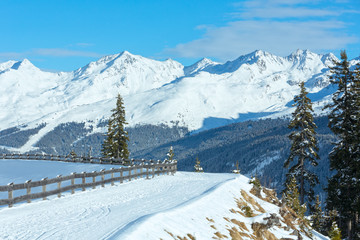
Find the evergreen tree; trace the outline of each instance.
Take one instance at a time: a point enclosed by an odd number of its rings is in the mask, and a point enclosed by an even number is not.
[[[321,203],[319,199],[319,198],[318,194],[316,197],[315,204],[313,208],[311,219],[312,224],[312,228],[317,231],[321,233],[324,233],[324,223],[325,219],[324,218],[324,214],[321,208]]]
[[[71,158],[74,159],[78,156],[77,155],[75,151],[73,150],[72,150],[69,155],[70,155]]]
[[[167,154],[167,160],[172,161],[174,157],[173,147],[171,146],[168,153]]]
[[[109,120],[108,125],[108,131],[102,147],[102,152],[105,157],[112,157],[116,158],[129,159],[129,153],[128,148],[127,141],[129,141],[128,133],[126,132],[124,127],[127,123],[125,119],[125,110],[122,98],[119,93],[117,97],[116,108],[112,109],[112,114]]]
[[[289,183],[287,184],[286,185],[286,189],[283,194],[283,201],[284,199],[286,205],[295,211],[295,212],[300,218],[304,218],[306,210],[306,207],[304,203],[303,206],[300,202],[298,188],[295,176],[292,176]]]
[[[337,85],[338,89],[333,95],[333,102],[325,107],[331,109],[328,126],[339,139],[336,143],[329,156],[330,162],[330,169],[335,171],[335,175],[329,179],[327,190],[328,194],[327,203],[328,210],[335,209],[339,212],[339,220],[341,232],[349,239],[360,239],[360,230],[356,227],[360,224],[359,220],[360,206],[360,175],[359,128],[360,121],[359,80],[359,69],[355,70],[351,70],[347,58],[346,51],[341,51],[341,62],[335,62],[335,66],[331,68],[333,75],[331,79],[332,84]]]
[[[239,163],[237,160],[235,167],[237,167],[233,170],[231,171],[236,174],[240,174]]]
[[[105,157],[114,157],[113,153],[112,155],[113,149],[113,133],[111,120],[109,120],[108,123],[108,128],[107,132],[105,136],[106,136],[102,145],[102,155]]]
[[[292,115],[292,119],[288,127],[295,130],[288,136],[292,142],[289,158],[285,161],[284,165],[285,169],[290,167],[287,176],[286,184],[288,184],[294,176],[299,183],[300,204],[304,204],[306,196],[309,203],[314,200],[314,194],[313,187],[319,182],[317,176],[306,168],[307,165],[313,166],[317,166],[318,162],[315,160],[319,158],[317,153],[318,149],[315,128],[317,127],[314,121],[312,113],[313,112],[311,100],[307,96],[308,92],[305,90],[304,82],[300,82],[300,94],[294,97],[294,105],[296,108]],[[291,167],[290,166],[292,162],[296,162]]]
[[[194,167],[195,168],[195,172],[203,172],[203,169],[200,165],[200,161],[198,157],[196,157],[196,163]]]
[[[333,240],[341,240],[341,230],[339,229],[337,224],[335,220],[333,220],[331,228],[328,234],[330,239]]]

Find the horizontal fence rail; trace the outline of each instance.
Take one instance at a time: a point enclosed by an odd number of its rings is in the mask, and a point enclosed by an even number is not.
[[[88,156],[76,156],[68,155],[64,156],[64,155],[41,154],[27,154],[14,153],[10,154],[0,154],[0,159],[10,159],[33,160],[38,160],[53,161],[72,162],[89,163],[96,164],[100,164],[123,165],[129,165],[140,164],[144,162],[151,162],[151,160],[139,160],[133,159],[111,158],[96,157]]]
[[[0,186],[0,192],[8,192],[8,199],[0,199],[0,205],[7,205],[11,207],[16,203],[26,201],[30,203],[32,199],[43,198],[44,201],[49,196],[57,194],[60,199],[61,193],[69,191],[74,194],[76,189],[82,189],[82,191],[90,187],[95,188],[100,185],[103,187],[110,182],[112,186],[118,180],[121,184],[125,181],[131,181],[132,179],[143,178],[149,179],[162,174],[174,174],[177,170],[177,161],[167,161],[159,162],[149,161],[147,162],[143,161],[139,164],[125,167],[115,168],[108,170],[103,169],[99,172],[95,171],[90,173],[85,172],[79,173],[73,173],[67,176],[63,176],[59,175],[55,178],[50,179],[44,178],[39,181],[34,181],[29,180],[24,183],[18,184],[10,183],[4,186]],[[15,197],[13,193],[17,190],[26,190],[26,194]],[[46,190],[48,184],[57,184],[57,188],[52,190]],[[37,187],[42,187],[42,192],[31,193],[31,189]],[[70,180],[70,185],[62,187],[62,182]],[[92,181],[86,183],[86,178],[92,178]],[[74,184],[76,179],[81,180],[81,183]],[[109,178],[105,179],[106,174],[111,176]]]

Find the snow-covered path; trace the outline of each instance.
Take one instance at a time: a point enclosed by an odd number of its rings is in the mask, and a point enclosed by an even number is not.
[[[128,233],[129,228],[135,229],[137,225],[141,225],[145,220],[158,213],[175,209],[180,206],[185,206],[205,196],[213,191],[219,186],[236,177],[232,174],[199,174],[179,172],[172,176],[162,176],[149,180],[142,179],[114,186],[107,186],[102,189],[89,190],[72,195],[66,194],[61,199],[56,198],[46,201],[39,200],[30,204],[21,204],[11,208],[0,208],[0,239],[123,239],[123,234]]]

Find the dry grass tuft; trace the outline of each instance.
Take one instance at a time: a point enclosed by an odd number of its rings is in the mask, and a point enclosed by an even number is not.
[[[215,235],[214,239],[228,239],[228,237],[227,236],[220,233],[221,232],[217,232],[213,234]]]
[[[166,230],[163,230],[170,235],[174,240],[196,240],[196,239],[193,235],[189,234],[187,234],[187,238],[185,235],[185,237],[177,236],[173,236],[175,235],[170,232]]]
[[[255,236],[254,234],[253,239],[257,240],[261,240],[265,239],[270,240],[278,240],[275,236],[274,234],[273,234],[268,230],[266,225],[261,223],[256,222],[252,224],[252,228],[254,232]]]
[[[243,222],[241,222],[235,219],[231,219],[231,222],[237,225],[242,230],[249,231],[248,228],[247,228],[245,223]]]
[[[196,238],[190,234],[187,234],[187,236],[188,236],[190,240],[196,240]]]
[[[241,190],[241,194],[246,201],[247,202],[251,204],[254,208],[256,210],[262,213],[263,213],[267,212],[260,206],[258,202],[257,202],[243,190]]]
[[[230,229],[228,229],[230,236],[232,240],[240,240],[244,239],[242,237],[243,234],[240,232],[234,227]],[[247,233],[246,235],[248,236]]]
[[[266,198],[264,199],[262,199],[270,203],[274,204],[278,206],[280,206],[281,203],[280,202],[276,195],[276,191],[271,189],[264,188],[262,189],[264,193],[266,196]]]
[[[250,191],[250,193],[259,198],[262,199],[261,193],[261,189],[260,189],[256,187],[254,185]]]

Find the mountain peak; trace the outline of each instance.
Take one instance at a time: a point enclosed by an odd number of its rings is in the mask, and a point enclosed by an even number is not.
[[[24,59],[21,61],[15,62],[12,66],[11,68],[15,70],[24,69],[39,69],[33,65],[28,59]]]
[[[135,56],[129,52],[125,50],[123,51],[118,55],[125,56]]]
[[[290,54],[288,57],[292,57],[293,58],[305,56],[317,55],[319,54],[314,53],[307,49],[303,50],[301,49],[297,49],[297,50]]]
[[[202,58],[202,59],[198,61],[192,65],[185,67],[184,70],[185,75],[190,75],[205,69],[206,68],[214,66],[220,64],[215,62],[207,58]]]
[[[8,60],[10,61],[0,63],[0,71],[3,71],[12,67],[17,61],[12,60]]]

